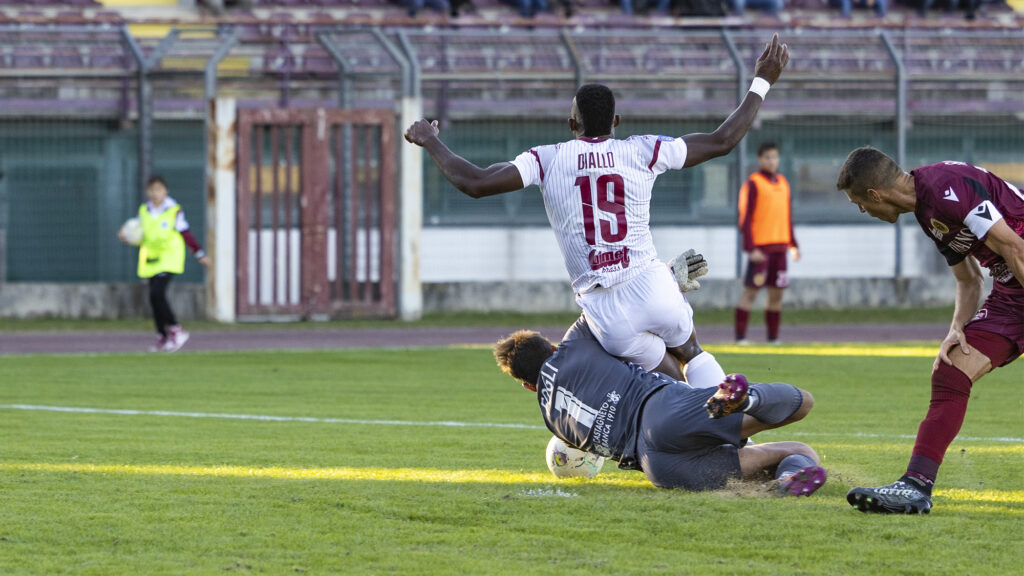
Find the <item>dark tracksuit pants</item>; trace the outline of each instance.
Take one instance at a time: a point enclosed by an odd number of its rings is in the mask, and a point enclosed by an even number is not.
[[[177,324],[176,318],[167,298],[167,290],[169,285],[175,274],[167,273],[160,273],[150,278],[148,283],[149,291],[149,298],[153,310],[155,325],[158,333],[165,337],[168,335],[167,328]]]

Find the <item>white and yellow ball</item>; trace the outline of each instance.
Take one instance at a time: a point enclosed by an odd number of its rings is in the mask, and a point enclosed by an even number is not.
[[[546,460],[549,469],[557,478],[570,478],[574,477],[593,478],[601,471],[606,458],[571,447],[557,437],[553,436],[547,445]]]

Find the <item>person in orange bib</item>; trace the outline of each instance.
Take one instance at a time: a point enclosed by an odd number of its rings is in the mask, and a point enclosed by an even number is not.
[[[759,171],[752,174],[740,189],[738,204],[739,224],[742,237],[743,249],[748,255],[748,265],[744,280],[744,288],[735,310],[734,326],[736,343],[745,343],[750,311],[760,290],[766,287],[768,292],[765,314],[768,343],[778,343],[783,292],[789,283],[787,272],[787,252],[791,252],[795,261],[800,259],[800,254],[792,226],[790,186],[785,177],[778,173],[779,149],[775,143],[763,142],[758,149]]]

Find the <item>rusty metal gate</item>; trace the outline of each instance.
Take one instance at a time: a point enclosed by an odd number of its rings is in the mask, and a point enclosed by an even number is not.
[[[395,158],[394,115],[391,111],[305,109],[301,110],[240,110],[238,119],[237,198],[237,312],[240,319],[329,317],[395,316]]]

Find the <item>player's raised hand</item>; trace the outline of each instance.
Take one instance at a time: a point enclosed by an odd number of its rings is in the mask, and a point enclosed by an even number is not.
[[[698,253],[694,249],[690,249],[672,259],[669,265],[676,279],[680,289],[684,293],[700,289],[700,284],[696,279],[707,274],[708,270],[708,264],[703,255]]]
[[[776,32],[755,64],[755,76],[762,78],[771,84],[776,83],[783,70],[787,64],[790,58],[787,44],[780,44],[778,35]]]
[[[439,132],[437,120],[427,122],[427,119],[420,119],[412,124],[407,130],[405,134],[405,139],[409,142],[421,146],[429,139],[437,136]]]

